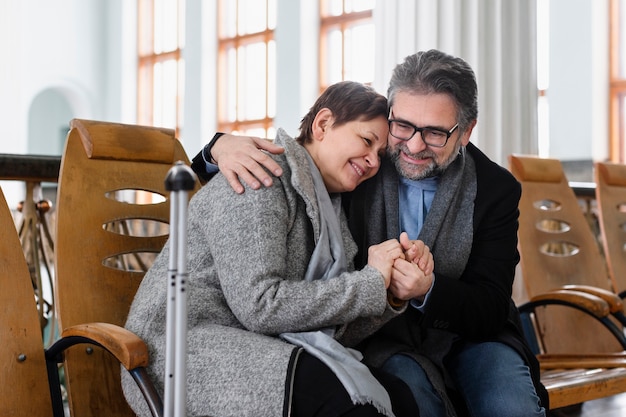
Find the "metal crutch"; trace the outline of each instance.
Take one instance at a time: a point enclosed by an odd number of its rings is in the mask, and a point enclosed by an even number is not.
[[[186,413],[186,370],[187,348],[187,298],[186,294],[187,266],[187,213],[188,193],[194,188],[197,177],[190,167],[186,165],[181,161],[177,161],[175,165],[169,170],[165,182],[165,189],[170,192],[170,249],[168,275],[166,330],[166,356],[164,390],[164,417],[184,417]]]

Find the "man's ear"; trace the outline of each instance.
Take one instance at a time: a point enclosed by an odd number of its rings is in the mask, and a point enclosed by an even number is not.
[[[475,118],[466,129],[463,133],[463,136],[461,140],[462,145],[465,146],[469,143],[471,134],[473,130],[473,129],[476,125],[477,121]]]
[[[323,140],[325,134],[327,130],[332,124],[333,119],[333,115],[331,110],[327,108],[322,108],[316,115],[313,121],[312,126],[313,140]]]

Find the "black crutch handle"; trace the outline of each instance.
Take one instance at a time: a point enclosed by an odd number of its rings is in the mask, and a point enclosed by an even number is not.
[[[194,189],[197,179],[195,172],[187,165],[182,161],[177,161],[173,167],[169,170],[165,180],[165,187],[167,191],[189,191]]]

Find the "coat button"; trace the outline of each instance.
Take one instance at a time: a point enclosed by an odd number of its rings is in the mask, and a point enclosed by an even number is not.
[[[433,324],[433,327],[439,329],[447,329],[449,326],[449,322],[447,321],[439,320],[435,320]]]

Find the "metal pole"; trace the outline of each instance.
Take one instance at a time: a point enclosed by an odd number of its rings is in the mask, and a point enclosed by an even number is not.
[[[187,255],[187,214],[188,192],[195,188],[196,174],[186,165],[182,161],[178,161],[169,171],[165,183],[166,190],[170,191],[170,253],[168,277],[166,332],[166,350],[164,412],[165,417],[184,417],[186,413],[186,387],[187,343]]]

